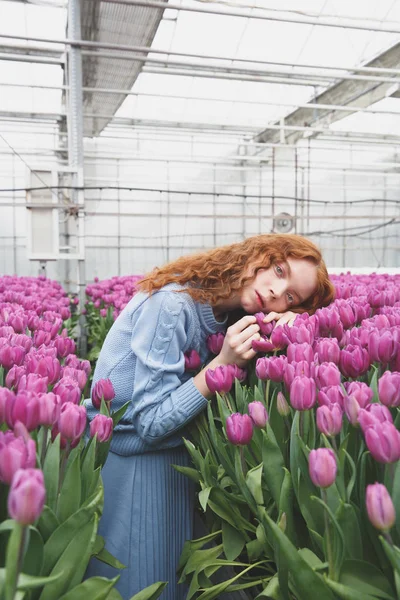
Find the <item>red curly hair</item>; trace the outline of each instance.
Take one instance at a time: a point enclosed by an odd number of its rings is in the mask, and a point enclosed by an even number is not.
[[[307,259],[317,267],[317,288],[314,294],[293,310],[297,312],[307,311],[311,314],[318,308],[328,305],[334,298],[334,287],[329,278],[320,250],[309,240],[301,236],[292,234],[265,234],[251,237],[237,243],[178,258],[162,267],[156,268],[137,284],[139,289],[150,294],[169,283],[190,284],[185,290],[194,300],[214,306],[222,300],[227,299],[240,290],[253,279],[260,268],[268,268],[272,265],[288,258]],[[249,267],[252,273],[249,277]]]

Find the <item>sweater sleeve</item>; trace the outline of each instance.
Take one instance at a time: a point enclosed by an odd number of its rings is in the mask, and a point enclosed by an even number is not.
[[[131,349],[136,358],[132,401],[133,407],[132,419],[138,436],[149,444],[154,444],[176,432],[196,416],[207,405],[207,400],[196,388],[191,378],[182,384],[181,379],[184,373],[184,349],[187,345],[187,336],[189,313],[185,308],[186,300],[181,294],[174,292],[160,292],[150,296],[137,310],[133,316],[133,328],[131,340]]]

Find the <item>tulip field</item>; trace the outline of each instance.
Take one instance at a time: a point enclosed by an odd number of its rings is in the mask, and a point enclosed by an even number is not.
[[[222,594],[242,590],[248,599],[299,600],[397,600],[400,590],[400,275],[331,275],[336,289],[336,301],[312,315],[299,314],[292,327],[263,323],[263,313],[256,314],[263,338],[254,345],[258,355],[246,370],[231,365],[206,371],[207,385],[214,395],[207,408],[185,432],[184,442],[192,460],[191,467],[175,467],[197,485],[198,508],[206,533],[204,537],[186,541],[178,567],[180,581],[188,586],[187,600],[217,600]],[[91,373],[107,332],[135,292],[139,276],[117,277],[87,285],[85,306],[80,307],[57,282],[44,278],[3,276],[0,285],[0,600],[116,600],[121,597],[114,587],[123,565],[107,551],[104,539],[96,533],[103,506],[101,469],[106,460],[113,431],[127,407],[113,411],[114,391],[110,380],[101,380],[90,390]],[[88,356],[77,356],[74,324],[81,311],[87,319]],[[92,556],[115,567],[115,578],[84,577]],[[166,583],[156,582],[133,598],[148,600],[158,598]],[[195,350],[185,354],[185,369],[194,373],[203,367]],[[210,354],[219,354],[223,341],[223,333],[208,338]],[[90,396],[99,414],[88,424],[84,399]]]

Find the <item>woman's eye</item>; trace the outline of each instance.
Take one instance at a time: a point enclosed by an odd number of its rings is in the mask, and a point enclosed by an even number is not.
[[[278,275],[283,275],[283,269],[278,265],[276,265],[276,271]]]
[[[291,304],[295,301],[294,300],[293,296],[289,293],[288,292],[287,296],[289,304]]]

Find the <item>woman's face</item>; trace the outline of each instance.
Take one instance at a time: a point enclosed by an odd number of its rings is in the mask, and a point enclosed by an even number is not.
[[[317,287],[317,266],[307,259],[288,258],[267,268],[258,270],[253,280],[246,284],[240,294],[240,306],[246,313],[253,314],[261,311],[267,313],[273,311],[280,313],[286,312],[300,305],[314,293]]]

